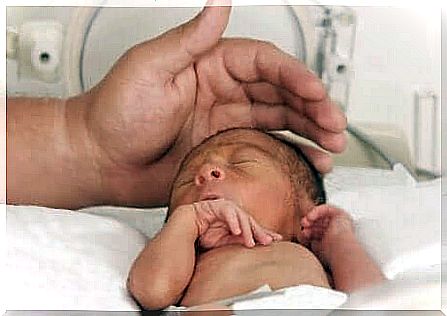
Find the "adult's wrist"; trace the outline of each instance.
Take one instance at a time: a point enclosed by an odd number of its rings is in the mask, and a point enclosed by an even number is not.
[[[101,186],[97,168],[95,155],[86,133],[83,115],[89,104],[89,95],[83,95],[67,99],[47,98],[7,98],[7,203],[12,204],[38,205],[50,207],[73,209],[101,203]]]
[[[100,149],[93,138],[87,124],[88,117],[87,113],[88,109],[92,104],[92,96],[88,93],[77,96],[67,99],[64,103],[65,110],[63,119],[65,130],[65,137],[67,157],[71,160],[71,172],[75,171],[77,174],[75,183],[80,195],[82,196],[79,202],[79,206],[89,206],[94,205],[107,204],[107,193],[104,187],[101,159],[102,155]]]

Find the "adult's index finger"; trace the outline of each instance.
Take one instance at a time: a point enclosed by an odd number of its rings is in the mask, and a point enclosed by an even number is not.
[[[230,74],[236,79],[242,82],[269,82],[279,87],[286,89],[295,95],[311,101],[319,101],[324,99],[326,95],[325,89],[320,79],[308,69],[308,67],[293,56],[286,53],[270,43],[261,41],[244,39],[232,39],[224,42],[224,59],[225,65]]]

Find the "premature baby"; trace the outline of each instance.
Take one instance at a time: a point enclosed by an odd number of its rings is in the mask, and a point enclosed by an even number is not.
[[[232,129],[214,135],[192,150],[183,162],[172,188],[167,220],[160,232],[148,243],[135,261],[129,274],[128,287],[134,298],[146,309],[159,310],[171,305],[195,306],[247,293],[267,284],[274,290],[302,284],[329,287],[348,292],[380,281],[384,276],[356,239],[350,217],[343,211],[326,204],[321,178],[301,153],[277,138],[254,129]]]

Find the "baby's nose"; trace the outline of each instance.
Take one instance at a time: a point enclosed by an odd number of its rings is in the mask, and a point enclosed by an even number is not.
[[[225,174],[224,169],[218,166],[209,164],[206,164],[202,166],[202,167],[196,175],[195,178],[195,184],[197,185],[201,185],[209,181],[223,180],[225,178]]]

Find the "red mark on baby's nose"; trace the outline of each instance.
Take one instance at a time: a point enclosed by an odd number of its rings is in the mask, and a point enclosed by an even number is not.
[[[204,177],[200,175],[196,177],[196,184],[203,184],[205,181],[206,180],[205,177]]]

